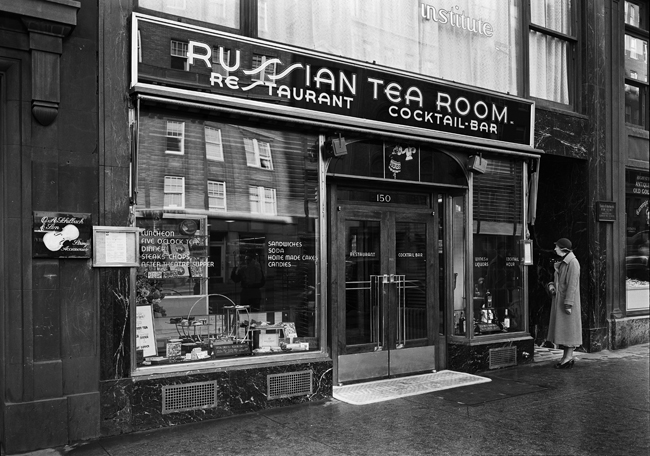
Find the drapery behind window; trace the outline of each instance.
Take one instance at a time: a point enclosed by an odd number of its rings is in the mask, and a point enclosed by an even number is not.
[[[566,41],[534,30],[529,30],[529,52],[530,96],[546,99],[560,103],[569,104],[569,66],[568,61],[569,55],[568,48],[570,44]],[[531,23],[569,35],[572,34],[571,25],[571,0],[536,0],[530,2],[531,12]]]
[[[285,0],[260,0],[258,8],[259,37],[266,39],[286,43],[386,66],[512,94],[517,94],[517,62],[519,51],[519,9],[517,0],[490,2],[475,0],[458,0],[453,5],[439,7],[437,2],[430,2],[436,13],[430,12],[428,18],[422,16],[422,4],[425,8],[430,4],[414,0],[369,1],[365,0],[319,0],[307,1]],[[491,35],[473,32],[444,21],[441,10],[463,16],[476,27],[479,20],[492,26]]]

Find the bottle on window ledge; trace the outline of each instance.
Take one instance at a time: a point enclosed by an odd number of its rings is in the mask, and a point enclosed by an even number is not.
[[[504,318],[502,325],[504,330],[508,330],[510,326],[510,320],[507,309],[505,309],[505,313]]]
[[[487,290],[486,293],[486,306],[489,308],[493,307],[492,306],[492,296],[489,290]]]
[[[463,310],[461,312],[460,317],[458,323],[458,329],[460,333],[461,334],[465,334],[466,330],[466,321]]]

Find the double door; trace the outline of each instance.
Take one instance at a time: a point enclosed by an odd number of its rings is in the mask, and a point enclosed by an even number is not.
[[[334,221],[336,231],[334,255],[337,269],[335,284],[337,331],[337,374],[339,383],[381,378],[436,369],[435,353],[438,330],[437,312],[439,295],[438,284],[438,215],[433,209],[385,205],[380,207],[364,206],[357,204],[337,205]]]

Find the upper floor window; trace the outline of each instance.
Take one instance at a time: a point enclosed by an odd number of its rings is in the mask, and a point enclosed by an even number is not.
[[[244,138],[244,143],[246,155],[247,163],[248,166],[272,170],[273,167],[270,144],[267,142],[259,141],[255,139]]]
[[[184,122],[172,121],[167,121],[167,127],[166,134],[167,138],[166,145],[166,153],[175,154],[184,154]]]
[[[648,38],[648,3],[637,0],[635,1],[624,1],[625,36],[624,40],[625,94],[625,122],[647,128],[648,128]]]
[[[210,160],[223,161],[224,159],[222,141],[221,130],[210,126],[205,126],[204,130],[205,134],[206,158]]]
[[[575,48],[577,40],[577,33],[575,23],[575,6],[571,0],[530,0],[530,19],[528,35],[529,45],[529,88],[530,96],[565,105],[574,105],[575,77]]]
[[[164,208],[184,208],[185,204],[185,200],[184,177],[166,176],[164,178]]]
[[[249,193],[250,209],[251,213],[270,215],[277,215],[277,211],[276,190],[272,188],[267,188],[260,186],[256,187],[252,185],[249,189]]]
[[[227,210],[226,205],[226,182],[208,181],[208,185],[207,189],[209,204],[209,209],[213,211],[219,211],[224,212]]]
[[[269,76],[272,76],[276,74],[276,63],[271,61],[273,57],[266,56],[258,54],[254,54],[252,61],[252,68],[255,69],[262,67],[264,67],[264,69],[258,73],[254,74],[252,77],[253,80],[258,80],[264,82],[270,81]]]
[[[171,63],[171,68],[188,71],[189,67],[187,55],[188,51],[188,43],[174,40],[172,40],[170,45]]]
[[[325,2],[285,0],[257,0],[257,33],[260,38],[366,62],[516,95],[521,94],[522,76],[520,63],[522,59],[521,32],[521,0],[464,0],[460,2],[443,2],[431,0],[331,0]]]
[[[139,0],[139,6],[145,8],[176,16],[179,16],[230,28],[239,28],[240,24],[240,4],[241,0]]]

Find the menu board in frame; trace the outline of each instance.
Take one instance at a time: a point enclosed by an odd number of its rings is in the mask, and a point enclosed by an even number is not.
[[[97,226],[93,228],[93,242],[94,244],[93,267],[137,267],[140,265],[139,244],[139,238],[140,228],[132,227],[121,227]]]

